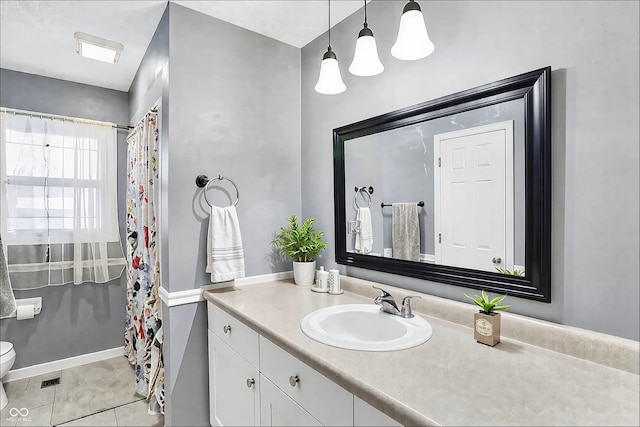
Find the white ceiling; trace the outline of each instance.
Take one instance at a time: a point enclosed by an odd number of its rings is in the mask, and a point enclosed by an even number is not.
[[[32,0],[0,0],[0,67],[18,71],[124,91],[128,90],[165,8],[166,0],[63,1],[59,0],[36,1]],[[327,0],[245,1],[196,1],[170,0],[173,2],[270,37],[299,48],[305,45],[327,30],[328,19]],[[81,57],[75,53],[74,34],[79,31],[124,44],[125,48],[117,64],[109,64]],[[331,3],[331,26],[341,21],[364,5],[362,1],[340,0]]]

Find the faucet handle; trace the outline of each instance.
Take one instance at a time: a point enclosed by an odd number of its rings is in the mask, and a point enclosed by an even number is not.
[[[381,291],[380,295],[374,299],[374,303],[380,305],[384,302],[391,305],[392,306],[397,310],[397,306],[395,302],[395,300],[392,295],[385,290],[381,288],[374,285],[372,285],[373,288]]]
[[[406,296],[403,300],[401,314],[402,317],[406,318],[410,318],[414,317],[411,307],[410,302],[410,300],[416,298],[420,299],[422,297],[420,296]]]
[[[387,291],[381,288],[374,285],[372,285],[373,288],[381,291],[381,295],[378,297],[382,297],[391,296]]]

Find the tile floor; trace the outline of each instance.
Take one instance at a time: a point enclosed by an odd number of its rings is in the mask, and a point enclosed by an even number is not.
[[[17,426],[141,426],[164,426],[164,419],[162,415],[148,415],[147,410],[147,403],[141,396],[134,394],[134,375],[133,368],[125,357],[114,358],[29,378],[5,383],[5,389],[10,402],[0,413],[0,427]],[[40,389],[42,381],[60,376],[60,384]]]

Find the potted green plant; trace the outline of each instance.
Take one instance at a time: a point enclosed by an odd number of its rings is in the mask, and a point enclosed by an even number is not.
[[[293,263],[294,280],[297,285],[312,285],[315,277],[316,263],[315,258],[326,248],[327,243],[322,240],[324,233],[323,231],[315,231],[313,225],[316,219],[310,218],[304,221],[299,226],[297,217],[293,215],[288,219],[289,225],[287,228],[281,227],[273,242],[279,253],[283,254],[292,259]]]
[[[500,296],[490,300],[484,289],[481,296],[476,295],[472,297],[465,293],[464,295],[480,307],[480,311],[474,314],[474,338],[481,343],[493,346],[500,342],[500,315],[499,311],[512,307],[509,305],[497,305],[506,298],[506,295]]]

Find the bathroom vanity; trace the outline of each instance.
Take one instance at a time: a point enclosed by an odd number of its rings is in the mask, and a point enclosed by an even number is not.
[[[326,425],[373,425],[399,426],[399,424],[355,396],[313,369],[214,304],[209,301],[208,310],[210,421],[211,425],[317,426]]]
[[[370,304],[378,293],[371,285],[383,286],[399,300],[408,294],[405,290],[343,276],[344,295],[331,295],[314,293],[289,281],[280,281],[206,291],[204,295],[208,303],[210,421],[212,425],[494,425],[639,425],[639,411],[638,342],[505,313],[502,342],[493,348],[474,342],[471,327],[474,309],[472,305],[421,294],[422,299],[414,301],[414,313],[427,319],[433,329],[433,336],[426,343],[405,350],[384,352],[353,351],[324,345],[309,338],[301,331],[300,322],[308,314],[323,307],[342,304]]]

